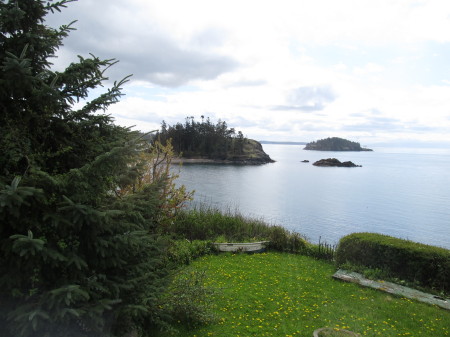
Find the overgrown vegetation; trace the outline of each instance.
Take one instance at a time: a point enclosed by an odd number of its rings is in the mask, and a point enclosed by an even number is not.
[[[173,263],[176,265],[187,265],[191,263],[195,259],[204,255],[210,254],[215,251],[211,241],[197,240],[190,241],[186,239],[180,239],[172,241],[168,249],[168,262]]]
[[[188,239],[189,241],[198,240],[202,240],[218,242],[239,242],[262,241],[271,241],[268,248],[279,251],[302,254],[331,261],[334,259],[334,247],[323,242],[317,245],[309,242],[299,233],[292,232],[281,226],[268,224],[262,220],[246,217],[236,212],[234,213],[230,211],[222,212],[213,208],[203,207],[189,210],[183,210],[179,212],[176,221],[172,222],[167,231],[176,237]]]
[[[450,292],[450,251],[446,249],[374,233],[355,233],[342,238],[339,243],[336,255],[336,262],[338,266],[353,266],[353,268],[369,269],[364,273],[369,273],[386,278],[405,280],[415,285],[432,289],[447,294]]]

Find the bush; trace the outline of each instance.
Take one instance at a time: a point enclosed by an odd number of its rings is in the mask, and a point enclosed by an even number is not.
[[[209,298],[217,293],[214,288],[204,286],[207,274],[203,271],[188,271],[186,270],[176,276],[167,292],[163,297],[160,305],[161,311],[161,316],[166,316],[171,318],[171,323],[170,330],[174,330],[174,327],[180,325],[184,327],[191,328],[213,322],[217,319],[212,310],[212,302]]]
[[[280,226],[272,226],[268,228],[270,229],[269,239],[270,241],[269,248],[279,251],[282,251],[294,253],[301,253],[305,252],[307,244],[306,240],[299,234],[288,230]]]
[[[176,264],[190,264],[192,261],[194,259],[204,255],[209,254],[213,251],[214,247],[210,241],[204,241],[198,240],[190,241],[185,239],[183,240],[177,240],[172,242],[168,251],[168,255],[169,261],[173,262]]]
[[[342,238],[339,243],[336,254],[336,262],[338,266],[348,264],[364,266],[373,269],[379,269],[385,272],[391,277],[398,278],[415,283],[421,286],[444,292],[450,291],[450,250],[445,249],[396,238],[390,236],[372,233],[354,233]]]

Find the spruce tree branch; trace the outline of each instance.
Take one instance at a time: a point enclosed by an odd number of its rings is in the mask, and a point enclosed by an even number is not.
[[[54,10],[61,12],[61,8],[67,8],[67,4],[71,2],[75,2],[78,0],[60,0],[62,1],[58,1],[55,3],[50,2],[52,1],[48,1],[46,7],[45,5],[44,9],[49,10],[53,13],[54,13]]]

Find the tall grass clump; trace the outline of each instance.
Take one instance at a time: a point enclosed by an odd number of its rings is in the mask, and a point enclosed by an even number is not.
[[[223,212],[213,208],[201,207],[181,212],[173,222],[170,229],[173,235],[190,240],[211,240],[215,241],[220,237],[220,241],[231,242],[264,241],[270,241],[269,248],[279,251],[283,251],[297,253],[305,252],[308,244],[304,237],[297,233],[288,230],[280,226],[270,225],[262,220],[246,217],[237,212],[233,213],[230,211]]]
[[[219,236],[224,236],[227,240],[236,242],[251,239],[268,239],[268,228],[269,226],[262,221],[254,219],[247,218],[238,213],[231,213],[231,211],[223,212],[213,208],[202,207],[181,212],[171,226],[170,230],[174,234],[190,240],[213,240]]]

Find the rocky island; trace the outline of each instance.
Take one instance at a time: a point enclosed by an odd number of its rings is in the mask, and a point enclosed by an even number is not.
[[[341,138],[335,137],[323,139],[316,141],[310,142],[305,146],[304,150],[327,151],[373,151],[372,149],[364,148],[358,143]]]
[[[269,155],[265,153],[260,142],[255,140],[246,138],[241,131],[236,132],[234,128],[229,128],[225,122],[220,120],[216,123],[212,123],[209,118],[205,119],[202,115],[202,122],[195,121],[193,117],[187,117],[185,123],[178,123],[174,126],[168,125],[163,121],[161,126],[161,130],[155,135],[155,139],[157,139],[164,145],[170,142],[176,155],[172,163],[200,163],[223,164],[257,165],[274,162]]]
[[[361,165],[357,165],[350,161],[340,162],[338,159],[334,158],[330,158],[326,159],[322,159],[313,163],[314,166],[331,167],[362,167]]]
[[[243,150],[241,154],[230,153],[230,154],[224,157],[220,157],[216,158],[208,156],[203,155],[191,156],[187,157],[183,156],[179,156],[172,159],[173,164],[181,163],[186,164],[224,164],[247,165],[258,165],[276,162],[271,159],[269,155],[264,152],[261,143],[255,140],[251,139],[247,139]]]

